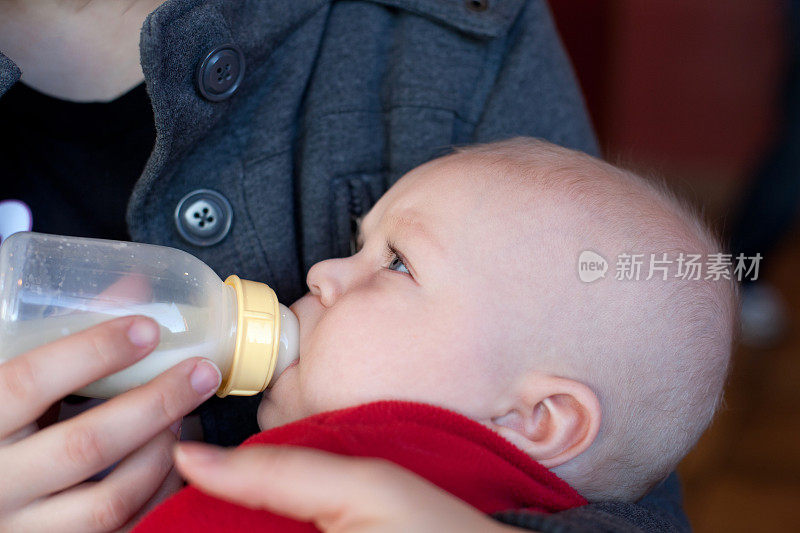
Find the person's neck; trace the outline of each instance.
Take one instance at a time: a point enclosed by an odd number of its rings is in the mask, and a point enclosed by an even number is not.
[[[77,102],[111,101],[144,81],[139,55],[139,37],[141,28],[146,16],[166,0],[0,0],[0,51],[16,63],[22,71],[22,81],[34,89],[54,97]]]

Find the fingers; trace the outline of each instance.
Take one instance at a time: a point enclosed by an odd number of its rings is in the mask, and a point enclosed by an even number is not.
[[[390,484],[405,476],[405,472],[398,468],[397,476],[386,475],[386,470],[393,467],[381,460],[346,457],[301,447],[273,446],[251,446],[229,450],[196,443],[181,443],[177,448],[175,458],[176,466],[187,480],[209,494],[252,508],[269,510],[302,521],[312,521],[320,525],[352,510],[353,504],[368,510],[380,503],[385,512],[385,503],[377,492],[391,490]]]
[[[93,327],[86,330],[40,347],[0,364],[0,403],[3,407],[3,415],[0,419],[0,440],[42,415],[50,405],[69,393],[100,378],[129,366],[149,353],[158,343],[159,334],[157,324],[147,317],[122,317]]]
[[[251,446],[229,450],[196,443],[180,443],[176,452],[176,466],[189,482],[206,492],[222,499],[257,509],[267,509],[276,514],[315,524],[321,531],[386,532],[496,531],[493,521],[464,502],[417,475],[385,460],[342,456],[307,448],[282,446]]]
[[[152,496],[160,492],[172,467],[171,449],[176,441],[176,435],[166,429],[141,448],[128,456],[101,482],[83,484],[54,496],[35,502],[13,516],[8,526],[9,531],[26,531],[30,530],[75,532],[116,531],[132,519]]]
[[[185,361],[168,370],[150,382],[69,420],[49,427],[21,441],[4,448],[0,454],[0,470],[4,477],[4,483],[0,484],[0,514],[5,506],[17,507],[38,497],[75,485],[123,457],[146,442],[177,419],[188,413],[213,394],[220,382],[220,373],[210,361],[194,358]]]

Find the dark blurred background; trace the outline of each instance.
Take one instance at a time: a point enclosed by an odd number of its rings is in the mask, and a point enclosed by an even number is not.
[[[797,209],[800,204],[800,80],[798,61],[800,46],[800,2],[763,0],[549,0],[556,21],[579,78],[606,158],[627,168],[662,177],[703,209],[707,219],[724,237],[734,253],[763,254],[759,279],[743,288],[743,338],[735,354],[724,407],[700,443],[680,467],[687,512],[696,532],[796,530],[800,505],[800,303],[800,245]]]

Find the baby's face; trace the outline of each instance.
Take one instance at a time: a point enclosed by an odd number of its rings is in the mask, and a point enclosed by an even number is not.
[[[257,416],[262,430],[278,426],[316,413],[384,399],[396,399],[425,402],[447,407],[479,421],[494,416],[488,407],[503,391],[503,384],[514,371],[496,354],[500,318],[485,305],[496,291],[513,282],[504,276],[492,277],[493,267],[503,260],[491,243],[501,224],[485,205],[485,193],[463,174],[469,170],[461,164],[438,160],[413,170],[386,193],[361,222],[361,249],[352,257],[322,261],[311,269],[306,280],[311,291],[291,306],[300,323],[300,362],[284,371],[262,402]]]

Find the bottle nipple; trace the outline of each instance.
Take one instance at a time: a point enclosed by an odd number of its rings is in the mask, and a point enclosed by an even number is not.
[[[282,372],[292,364],[298,360],[299,352],[299,325],[297,317],[289,308],[282,304],[279,304],[280,314],[280,324],[279,343],[276,366],[271,379],[269,386],[273,385]]]

